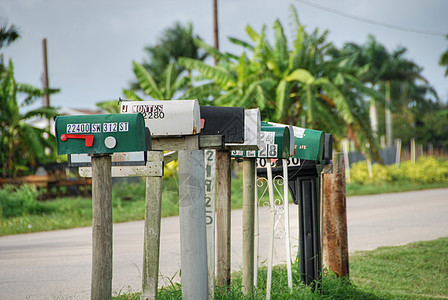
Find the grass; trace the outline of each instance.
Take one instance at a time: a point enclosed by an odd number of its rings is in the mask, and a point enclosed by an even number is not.
[[[442,238],[432,241],[413,243],[404,246],[379,248],[375,250],[355,253],[350,258],[350,279],[342,279],[327,273],[323,276],[320,290],[314,290],[300,283],[297,262],[293,267],[293,289],[291,294],[287,286],[286,269],[282,265],[274,267],[271,299],[421,299],[448,299],[448,238]],[[265,299],[266,280],[266,268],[259,269],[259,279],[258,288],[254,293],[253,297],[249,298],[241,292],[241,272],[232,273],[232,282],[229,289],[218,289],[215,293],[215,299]],[[159,290],[158,299],[182,299],[181,284],[174,284]],[[125,293],[115,296],[114,299],[140,299],[140,293]]]
[[[406,181],[402,181],[398,182],[386,182],[375,184],[358,184],[354,183],[346,185],[346,196],[368,195],[390,193],[413,191],[431,189],[444,188],[448,188],[448,183],[417,183]]]

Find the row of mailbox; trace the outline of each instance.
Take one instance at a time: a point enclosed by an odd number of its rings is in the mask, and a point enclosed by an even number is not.
[[[172,100],[168,101],[127,101],[121,103],[121,114],[61,116],[56,119],[55,128],[56,133],[58,154],[106,154],[120,152],[133,152],[150,150],[150,138],[155,137],[171,137],[191,135],[223,135],[227,149],[232,150],[232,156],[237,157],[272,158],[289,158],[293,157],[307,160],[320,161],[325,159],[324,154],[329,155],[330,151],[324,151],[325,139],[324,132],[315,130],[261,121],[259,109],[246,109],[239,107],[225,107],[199,106],[198,100]]]

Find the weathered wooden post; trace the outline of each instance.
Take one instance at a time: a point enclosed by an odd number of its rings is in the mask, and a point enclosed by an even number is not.
[[[146,177],[145,215],[144,244],[143,254],[142,291],[141,299],[143,300],[156,299],[158,290],[159,261],[161,214],[162,186],[163,173],[161,172],[156,176]],[[163,165],[163,151],[147,151],[147,159],[149,164],[158,164]]]
[[[249,295],[253,293],[254,279],[254,237],[255,203],[255,159],[251,158],[243,158],[243,234],[243,280],[242,284],[244,293]]]
[[[112,227],[112,184],[111,157],[112,153],[123,152],[145,151],[147,149],[145,123],[141,114],[122,115],[116,114],[114,115],[97,115],[63,116],[57,118],[55,124],[58,154],[92,154],[92,166],[91,170],[92,182],[92,264],[91,299],[112,299],[112,267],[113,263],[112,254]]]
[[[92,270],[91,293],[91,299],[111,299],[112,293],[113,255],[112,257],[113,245],[112,239],[113,237],[112,206],[112,187],[111,164],[111,155],[94,155],[92,158],[92,247]]]
[[[291,154],[293,150],[291,146],[290,137],[292,134],[292,129],[285,125],[275,124],[269,124],[265,122],[261,122],[259,137],[259,151],[237,151],[231,154],[236,157],[243,157],[243,159],[256,158],[260,159],[258,164],[264,171],[264,175],[267,179],[266,181],[268,186],[270,217],[268,256],[267,264],[268,268],[266,294],[266,298],[270,299],[273,260],[274,242],[274,238],[276,227],[276,218],[281,218],[282,214],[278,213],[276,202],[274,198],[273,176],[271,170],[271,162],[269,158],[288,158]],[[253,216],[250,221],[254,228],[250,238],[253,244],[254,249],[246,259],[243,256],[243,263],[247,264],[247,267],[243,265],[243,288],[246,281],[247,286],[257,286],[257,281],[258,262],[257,258],[258,250],[258,218],[256,217],[257,211],[258,194],[254,188],[244,201],[251,201],[254,205],[254,211]],[[244,176],[256,175],[252,170],[247,173],[244,170]],[[287,227],[285,229],[286,236],[289,236]],[[256,185],[255,178],[252,184]],[[285,220],[289,217],[285,214]],[[247,273],[244,272],[247,268]],[[243,235],[243,242],[245,240]],[[245,253],[243,248],[243,254]]]
[[[231,163],[230,149],[226,148],[217,151],[216,156],[216,166],[217,170],[216,187],[216,227],[217,267],[217,285],[223,287],[230,286],[231,264],[231,168],[230,161]],[[244,143],[244,108],[240,107],[215,107],[201,106],[201,118],[204,124],[200,135],[222,135],[226,145],[230,143]]]
[[[242,171],[243,181],[243,229],[242,236],[243,240],[242,247],[242,262],[243,266],[242,283],[242,290],[245,295],[252,295],[254,284],[254,258],[255,250],[254,245],[255,223],[255,207],[256,201],[255,192],[256,188],[255,175],[256,170],[255,166],[256,162],[256,152],[261,146],[260,138],[261,124],[261,118],[259,109],[248,109],[244,111],[244,143],[236,143],[226,144],[228,148],[232,149],[231,156],[238,157],[243,156],[242,163],[243,173]]]
[[[217,150],[217,161],[216,163],[218,172],[217,173],[217,185],[216,222],[217,238],[216,242],[217,250],[217,282],[218,286],[223,287],[230,286],[231,258],[231,179],[230,152],[226,150],[222,151]]]
[[[323,241],[323,265],[340,277],[344,277],[349,276],[349,257],[347,231],[346,197],[345,178],[345,170],[344,157],[343,153],[335,153],[333,161],[333,174],[324,174],[324,186]]]

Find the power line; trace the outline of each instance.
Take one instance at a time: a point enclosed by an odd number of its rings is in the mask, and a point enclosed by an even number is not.
[[[334,9],[330,8],[311,2],[304,0],[294,0],[296,1],[328,12],[342,16],[359,21],[375,25],[381,26],[392,29],[416,33],[429,35],[440,36],[445,36],[448,34],[441,32],[426,30],[418,29],[404,26],[396,25],[388,23],[378,21],[353,15]]]

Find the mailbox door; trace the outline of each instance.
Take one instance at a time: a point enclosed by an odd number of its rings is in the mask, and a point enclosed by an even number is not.
[[[191,135],[199,133],[201,130],[200,111],[198,100],[168,100],[164,101],[126,101],[121,104],[121,114],[138,113],[142,113],[145,120],[146,127],[150,128],[151,134],[153,136],[174,136]]]
[[[226,144],[227,148],[234,150],[258,150],[261,145],[260,139],[261,123],[261,118],[259,109],[244,109],[244,143],[240,144],[241,143],[232,143]]]
[[[201,114],[201,119],[203,119],[204,125],[201,132],[202,135],[224,135],[225,143],[244,143],[244,128],[245,124],[244,115],[244,108],[240,107],[223,107],[205,106],[201,106],[200,110]]]
[[[105,114],[103,115],[93,115],[63,116],[57,117],[55,124],[55,131],[57,139],[57,146],[58,154],[103,154],[119,152],[125,152],[146,151],[146,141],[145,126],[143,116],[139,114],[119,115],[121,114]]]
[[[294,131],[295,148],[295,152],[294,157],[302,159],[309,160],[320,161],[323,157],[323,153],[325,138],[324,132],[315,130],[308,129],[297,127],[293,127]]]
[[[278,127],[287,127],[289,131],[290,140],[289,147],[290,152],[290,156],[292,156],[294,155],[295,143],[294,138],[292,138],[294,135],[294,131],[293,126],[281,124],[280,123],[268,122],[264,122],[267,124]]]

